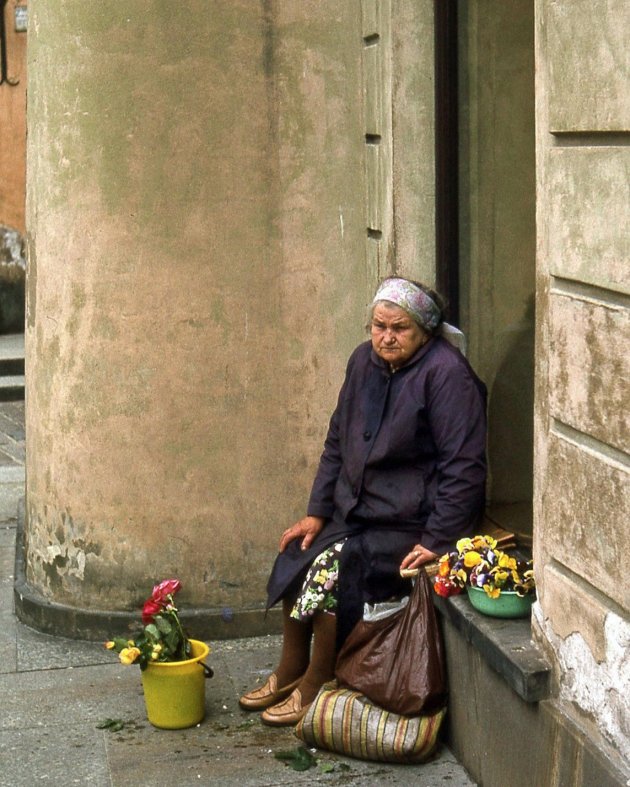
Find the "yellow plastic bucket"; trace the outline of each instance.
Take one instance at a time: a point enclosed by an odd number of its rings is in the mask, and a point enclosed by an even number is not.
[[[157,727],[167,729],[179,729],[193,726],[203,720],[205,713],[205,669],[199,662],[209,655],[209,647],[203,642],[190,639],[192,658],[184,661],[157,663],[151,663],[141,674],[147,715],[150,723]]]

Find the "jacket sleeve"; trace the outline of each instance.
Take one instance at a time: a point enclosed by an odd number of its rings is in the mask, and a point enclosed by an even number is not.
[[[448,551],[461,536],[468,535],[484,505],[487,468],[486,457],[486,399],[484,385],[473,378],[473,373],[465,363],[436,368],[428,379],[427,412],[430,429],[437,449],[437,489],[435,499],[421,541],[424,547],[438,554]]]
[[[336,408],[331,418],[318,468],[312,488],[307,508],[307,515],[331,518],[334,511],[334,496],[335,488],[341,469],[343,460],[340,442],[340,424],[345,394],[348,386],[348,379],[352,362],[351,357],[346,370],[346,376],[340,391]]]

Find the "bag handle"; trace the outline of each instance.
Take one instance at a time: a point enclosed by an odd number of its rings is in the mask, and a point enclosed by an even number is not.
[[[208,679],[213,677],[214,673],[213,669],[208,666],[204,663],[202,662],[198,662],[203,669],[204,671],[204,676]]]

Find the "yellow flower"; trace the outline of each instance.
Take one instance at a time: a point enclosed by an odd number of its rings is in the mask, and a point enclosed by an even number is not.
[[[483,586],[486,593],[489,597],[494,599],[499,597],[501,592],[499,588],[492,588],[488,585],[487,584]]]
[[[104,647],[109,650],[110,650],[114,649],[115,645],[115,642],[113,641],[108,641],[104,643]]]
[[[464,564],[467,568],[471,568],[480,563],[482,559],[481,556],[478,552],[473,550],[466,553],[464,557]]]
[[[502,568],[507,568],[511,570],[516,570],[517,565],[515,559],[511,557],[504,553],[498,553],[499,555],[498,565]]]
[[[456,544],[456,548],[459,554],[466,549],[471,549],[473,545],[471,538],[463,538],[458,540]]]
[[[488,548],[493,550],[496,546],[496,540],[488,536],[475,535],[472,540],[473,548],[478,550]]]
[[[455,574],[456,578],[460,580],[463,584],[465,584],[467,580],[467,576],[466,572],[462,569],[460,569]]]
[[[140,654],[139,648],[135,647],[130,647],[126,648],[123,648],[119,655],[120,662],[125,665],[130,665],[134,663]]]
[[[441,560],[439,564],[438,571],[438,575],[442,577],[448,576],[450,572],[450,565],[448,560]]]

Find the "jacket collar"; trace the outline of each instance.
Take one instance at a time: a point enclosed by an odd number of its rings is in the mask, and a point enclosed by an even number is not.
[[[382,370],[385,374],[390,375],[396,374],[417,364],[435,345],[436,341],[439,341],[439,337],[433,336],[422,346],[414,354],[406,363],[394,372],[390,368],[388,363],[378,356],[372,348],[370,350],[370,357],[372,362]]]

